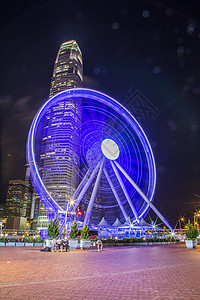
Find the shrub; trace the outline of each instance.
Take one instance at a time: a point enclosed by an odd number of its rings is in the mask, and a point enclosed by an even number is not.
[[[35,238],[35,242],[38,243],[42,243],[43,241],[42,237],[38,236]]]
[[[154,238],[153,242],[161,242],[161,239],[157,237],[155,238]]]
[[[146,241],[150,243],[154,242],[154,239],[153,238],[150,238]]]
[[[72,238],[76,238],[78,236],[79,232],[78,225],[77,227],[76,219],[75,219],[73,224],[71,228],[70,237]]]
[[[34,241],[34,240],[33,236],[26,236],[24,239],[25,242],[28,243],[33,243]]]
[[[140,243],[146,242],[146,240],[142,237],[141,237],[136,241]]]
[[[6,242],[8,242],[8,238],[6,237],[2,237],[1,239],[0,237],[0,242],[8,243]]]
[[[52,218],[51,221],[48,227],[47,235],[52,238],[56,238],[59,234],[59,221],[57,220],[58,214],[57,214],[56,218],[53,222]]]
[[[123,243],[123,240],[119,239],[118,242],[119,243]]]
[[[123,238],[123,243],[129,243],[129,239],[127,238]]]
[[[85,225],[81,230],[81,237],[85,239],[87,239],[89,236],[89,229],[87,224],[85,224]]]
[[[175,237],[171,237],[170,240],[171,242],[175,242],[176,241]]]
[[[109,238],[102,241],[104,242],[102,243],[107,244],[111,244],[115,242],[113,239]]]
[[[17,242],[17,238],[15,237],[9,237],[6,239],[10,242]]]
[[[136,243],[137,242],[137,238],[131,238],[129,239],[130,243]]]
[[[135,243],[137,242],[137,238],[134,238],[132,239],[134,244]]]
[[[169,237],[165,238],[162,240],[165,242],[170,242],[171,240],[171,238]]]
[[[188,220],[187,228],[188,228],[185,234],[186,234],[187,239],[192,240],[196,239],[198,236],[198,231],[190,222],[190,220]]]

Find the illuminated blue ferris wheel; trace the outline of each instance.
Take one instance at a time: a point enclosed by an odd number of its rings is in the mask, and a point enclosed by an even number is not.
[[[74,213],[81,207],[84,212],[83,216],[82,225],[87,224],[98,225],[103,218],[110,227],[113,223],[124,224],[139,223],[142,218],[144,218],[150,208],[154,211],[163,222],[172,230],[171,226],[152,203],[155,190],[156,180],[156,168],[153,153],[148,140],[143,130],[136,120],[130,113],[130,112],[114,99],[102,93],[93,90],[85,89],[70,89],[56,95],[47,101],[40,109],[33,120],[29,133],[27,143],[27,158],[34,187],[45,207],[52,213],[66,213],[66,207],[72,213]],[[71,99],[81,102],[81,122],[74,130],[74,135],[79,138],[76,147],[76,155],[73,160],[73,174],[76,174],[77,182],[76,186],[71,186],[58,164],[54,171],[62,180],[63,183],[70,192],[74,204],[69,206],[69,200],[63,205],[60,204],[59,199],[53,197],[41,175],[39,168],[39,162],[41,130],[45,114],[50,108],[61,103],[71,101]],[[54,162],[57,162],[56,142],[51,153]],[[55,138],[57,130],[55,125]]]

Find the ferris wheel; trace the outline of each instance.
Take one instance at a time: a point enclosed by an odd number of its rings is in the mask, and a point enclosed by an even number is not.
[[[56,95],[47,101],[41,108],[36,115],[32,123],[29,133],[27,143],[27,158],[32,176],[33,184],[43,203],[49,212],[56,212],[65,213],[67,208],[71,213],[75,213],[80,206],[84,212],[82,224],[92,224],[96,225],[100,224],[102,219],[111,226],[118,221],[119,224],[130,223],[139,223],[142,218],[144,218],[150,208],[154,211],[161,220],[172,230],[171,226],[158,210],[152,203],[155,190],[156,180],[156,168],[153,153],[148,140],[140,125],[127,109],[114,99],[100,92],[88,89],[70,89]],[[44,122],[45,113],[52,107],[61,103],[71,103],[72,98],[75,102],[80,102],[79,116],[80,121],[74,127],[73,136],[79,141],[76,144],[76,154],[72,153],[70,158],[73,163],[73,174],[76,178],[76,185],[71,185],[69,180],[63,171],[62,166],[58,163],[56,148],[60,145],[56,142],[52,142],[52,150],[53,160],[56,166],[55,171],[71,194],[74,205],[69,205],[69,200],[62,206],[57,198],[53,197],[41,175],[39,168],[39,156],[38,151],[41,138],[41,127]],[[66,129],[68,122],[61,122],[58,126]],[[55,125],[54,137],[56,137],[58,130]],[[69,118],[65,116],[65,121]],[[53,177],[49,179],[53,182]]]

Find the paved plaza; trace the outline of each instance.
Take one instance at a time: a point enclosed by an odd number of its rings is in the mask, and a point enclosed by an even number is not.
[[[90,299],[94,300],[101,299],[164,299],[200,299],[200,246],[193,250],[186,249],[185,245],[163,245],[159,246],[145,246],[105,248],[103,252],[98,252],[94,250],[87,251],[75,250],[68,253],[54,253],[40,252],[38,248],[14,247],[0,247],[0,299]]]

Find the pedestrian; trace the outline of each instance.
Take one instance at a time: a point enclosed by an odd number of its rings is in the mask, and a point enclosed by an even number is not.
[[[69,242],[67,238],[64,238],[63,242],[62,245],[63,243],[63,248],[67,249],[66,250],[66,253],[69,249]]]
[[[66,241],[67,243],[65,236],[62,242],[63,248],[64,250],[66,247]]]
[[[66,252],[69,251],[70,251],[70,249],[69,240],[67,238],[66,243],[67,241],[66,246]]]
[[[53,252],[57,249],[56,244],[56,239],[55,237],[52,241],[51,239],[50,249],[51,247],[51,252]]]
[[[97,245],[98,251],[102,251],[103,247],[103,244],[101,240],[99,240],[101,239],[97,240]]]
[[[59,249],[60,250],[61,250],[62,253],[62,249],[61,245],[62,247],[62,242],[60,237],[59,237],[56,244],[57,244],[57,253]]]

